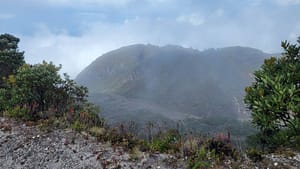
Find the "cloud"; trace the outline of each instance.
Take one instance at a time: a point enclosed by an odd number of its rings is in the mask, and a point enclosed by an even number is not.
[[[46,26],[40,26],[38,31],[33,35],[25,36],[21,36],[20,49],[25,51],[25,57],[26,61],[33,64],[38,63],[44,60],[52,61],[56,64],[62,64],[63,66],[62,72],[68,72],[73,78],[85,67],[98,57],[107,52],[123,46],[139,43],[150,43],[158,45],[174,44],[178,44],[179,41],[184,41],[184,35],[174,37],[175,34],[179,34],[179,30],[176,29],[166,32],[166,28],[170,28],[172,24],[166,23],[162,20],[152,20],[142,19],[138,18],[126,19],[126,22],[118,23],[119,24],[102,22],[86,23],[86,25],[81,25],[86,29],[78,36],[69,35],[66,31],[52,31]]]
[[[186,15],[186,14],[178,16],[176,19],[177,22],[183,23],[187,23],[191,24],[195,26],[198,26],[205,23],[205,18],[197,13],[194,13],[190,14]]]
[[[222,8],[218,8],[220,9],[215,10],[212,15],[212,16],[216,17],[220,17],[224,15],[224,10]]]
[[[279,5],[299,5],[300,4],[300,0],[276,0]]]
[[[70,35],[64,30],[56,32],[52,31],[46,26],[40,26],[39,30],[32,36],[22,36],[20,46],[21,50],[25,50],[25,57],[27,62],[32,63],[38,63],[43,60],[54,61],[55,64],[62,64],[63,66],[62,72],[66,72],[74,77],[85,67],[98,57],[108,51],[127,45],[138,43],[144,43],[149,40],[151,42],[150,35],[148,38],[142,35],[144,31],[140,32],[137,20],[130,20],[126,23],[122,23],[117,25],[108,23],[88,23],[84,25],[85,29],[80,36],[74,36]],[[151,29],[147,31],[151,34]]]
[[[225,24],[221,26],[216,25],[214,26],[208,25],[203,21],[198,21],[186,19],[191,24],[183,24],[175,20],[163,18],[157,19],[138,17],[124,19],[124,22],[117,23],[101,22],[87,22],[80,26],[84,28],[80,35],[69,35],[67,30],[53,31],[48,27],[44,25],[40,26],[35,34],[26,36],[21,36],[21,41],[20,46],[21,50],[25,50],[25,57],[27,62],[32,63],[37,63],[43,60],[54,61],[55,64],[63,64],[62,72],[66,72],[74,77],[85,67],[98,57],[107,52],[123,46],[139,43],[147,44],[148,43],[161,46],[169,44],[173,44],[195,48],[200,50],[208,48],[214,48],[237,45],[247,46],[270,50],[277,51],[279,41],[273,36],[271,27],[263,31],[258,27],[253,30],[247,25],[242,25],[234,22]],[[265,22],[264,20],[260,21],[256,19],[257,23]],[[201,27],[192,26],[202,24]],[[193,15],[197,18],[200,15]],[[258,33],[261,33],[258,38]]]
[[[112,0],[106,1],[108,0],[45,0],[44,2],[54,5],[69,5],[74,6],[74,5],[78,6],[87,5],[87,6],[91,5],[102,6],[123,6],[128,4],[133,1],[131,0]]]
[[[296,24],[293,28],[289,35],[289,38],[293,40],[294,41],[295,41],[299,38],[297,37],[300,37],[300,32],[299,34],[300,30],[300,22]]]
[[[227,0],[217,4],[212,2],[203,4],[199,1],[159,0],[119,0],[106,1],[102,0],[47,0],[43,1],[33,0],[27,0],[38,4],[29,4],[31,13],[25,13],[21,18],[19,13],[13,13],[16,17],[4,21],[0,28],[0,32],[14,32],[21,39],[20,49],[25,51],[26,62],[37,63],[43,60],[54,61],[55,64],[63,64],[63,72],[68,72],[73,78],[85,67],[98,57],[105,53],[123,46],[139,43],[161,45],[172,44],[195,48],[201,50],[209,48],[217,48],[236,45],[253,47],[269,52],[280,52],[280,41],[294,39],[300,31],[297,18],[288,16],[299,16],[299,11],[294,8],[278,6],[273,4],[272,9],[261,0],[249,0],[236,2],[231,0]],[[39,11],[35,12],[36,6],[43,5]],[[277,3],[277,0],[268,0],[273,2]]]
[[[1,14],[0,12],[0,20],[6,20],[11,19],[15,16],[12,14]]]
[[[72,36],[64,32],[55,33],[44,29],[36,33],[32,36],[25,36],[21,37],[20,49],[25,51],[25,60],[28,62],[33,64],[38,63],[44,60],[52,61],[56,64],[63,64],[62,72],[66,72],[74,77],[85,67],[93,60],[105,52],[113,49],[117,46],[108,42],[103,42],[103,40],[109,40],[98,35],[93,35],[88,33],[81,36]]]
[[[46,0],[42,1],[38,0],[31,0],[37,3],[38,3],[55,6],[73,7],[78,8],[86,8],[105,7],[118,7],[116,8],[122,7],[126,7],[131,4],[133,4],[137,2],[136,0]],[[154,5],[155,6],[160,4],[164,4],[172,2],[174,2],[174,0],[139,0],[139,3],[146,4]]]

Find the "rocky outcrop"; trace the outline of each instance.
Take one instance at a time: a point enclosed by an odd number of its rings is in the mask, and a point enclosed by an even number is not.
[[[140,152],[133,159],[133,155],[127,152],[122,148],[112,146],[108,143],[100,143],[96,141],[97,140],[86,133],[79,134],[69,129],[58,129],[48,132],[41,131],[37,126],[33,126],[7,119],[1,118],[0,129],[0,169],[41,169],[39,168],[47,169],[109,169],[118,168],[122,169],[143,168],[185,168],[182,162],[175,160],[175,158],[170,155],[164,154],[152,154]]]
[[[108,143],[104,143],[98,142],[95,138],[84,132],[80,133],[74,131],[70,129],[53,129],[49,131],[40,130],[40,128],[29,123],[18,122],[14,120],[0,117],[0,168],[3,169],[182,169],[187,168],[186,162],[173,156],[168,154],[150,153],[137,151],[129,152],[125,151],[122,147],[114,146]],[[300,153],[290,151],[290,154],[271,154],[265,155],[262,161],[255,163],[246,157],[242,157],[241,160],[235,161],[232,159],[227,159],[219,164],[220,168],[229,169],[233,168],[248,169],[256,168],[261,169],[267,168],[272,169],[300,169]]]

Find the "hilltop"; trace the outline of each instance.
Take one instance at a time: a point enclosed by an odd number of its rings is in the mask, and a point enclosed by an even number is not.
[[[249,118],[243,103],[244,88],[252,82],[250,74],[260,66],[264,59],[272,55],[253,48],[239,46],[216,49],[209,49],[202,51],[173,45],[161,46],[137,44],[136,45],[126,46],[107,53],[101,56],[94,61],[77,76],[76,82],[89,88],[89,100],[95,104],[101,106],[101,115],[106,118],[109,122],[114,123],[131,120],[143,124],[149,121],[164,121],[172,123],[180,121],[184,121],[185,128],[189,128],[191,121],[197,120],[204,125],[195,127],[204,130],[212,127],[201,120],[212,119],[217,118],[221,123],[214,126],[216,131],[220,128],[224,128],[226,125],[224,121],[245,120]]]

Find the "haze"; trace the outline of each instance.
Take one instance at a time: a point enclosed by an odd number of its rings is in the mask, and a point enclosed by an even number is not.
[[[30,63],[36,63],[46,60],[63,65],[63,71],[74,77],[95,59],[106,52],[127,45],[142,43],[149,43],[162,46],[168,44],[172,44],[199,49],[216,48],[239,45],[253,47],[270,53],[281,52],[280,41],[284,40],[295,41],[300,31],[300,0],[225,0],[221,1],[213,0],[209,1],[189,0],[113,0],[107,1],[101,0],[4,0],[0,2],[0,32],[13,34],[21,39],[20,50],[26,51],[25,56],[26,61]]]

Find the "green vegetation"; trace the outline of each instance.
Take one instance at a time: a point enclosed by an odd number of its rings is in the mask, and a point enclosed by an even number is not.
[[[196,138],[192,138],[197,140],[197,144],[193,146],[190,145],[193,144],[191,140],[187,140],[188,142],[186,149],[185,147],[185,152],[188,156],[188,167],[193,169],[206,168],[218,168],[218,166],[222,166],[223,165],[223,161],[227,159],[232,159],[235,161],[237,161],[240,155],[230,142],[229,138],[224,138],[218,137],[218,139],[213,138],[201,137],[200,138],[194,137]]]
[[[152,151],[165,152],[173,153],[180,152],[181,144],[181,137],[180,133],[177,130],[171,129],[164,132],[160,133],[154,138],[152,142],[150,142],[149,146]]]
[[[246,153],[249,158],[255,162],[261,161],[263,158],[262,156],[263,152],[260,152],[262,151],[255,149],[257,148],[250,148],[248,149],[247,149]]]
[[[187,160],[188,168],[194,169],[203,168],[216,168],[226,165],[224,161],[228,160],[238,164],[241,160],[241,152],[234,148],[232,136],[244,136],[245,133],[254,132],[246,123],[242,123],[235,119],[223,116],[218,118],[210,117],[195,119],[187,119],[189,126],[183,121],[174,128],[169,128],[165,123],[163,127],[157,123],[149,122],[145,124],[142,139],[138,137],[138,125],[133,121],[121,124],[116,127],[111,127],[104,124],[104,120],[98,117],[100,109],[87,101],[87,88],[76,84],[66,73],[63,78],[59,73],[61,66],[57,67],[52,63],[45,62],[33,65],[25,64],[22,52],[18,52],[18,45],[19,39],[11,35],[5,34],[0,36],[0,71],[1,75],[0,88],[0,115],[26,121],[37,125],[42,131],[50,131],[56,127],[64,128],[69,127],[78,132],[87,131],[99,141],[109,142],[113,147],[120,146],[131,152],[130,159],[135,160],[142,158],[142,151],[170,153]],[[247,155],[255,162],[262,160],[263,152],[259,148],[273,150],[283,147],[288,147],[300,149],[300,77],[300,46],[283,42],[282,47],[286,50],[282,57],[266,59],[260,70],[254,72],[255,82],[246,89],[245,101],[252,113],[252,123],[259,129],[258,133],[249,137],[247,141],[251,148],[246,151]],[[219,133],[216,138],[209,135],[195,135],[203,126],[215,127],[211,132]],[[298,43],[300,44],[300,37]]]
[[[248,118],[241,113],[245,110],[242,102],[244,94],[243,89],[252,81],[248,75],[260,66],[264,59],[271,55],[255,49],[243,47],[233,47],[201,51],[175,46],[167,46],[161,47],[150,45],[130,45],[107,53],[97,59],[82,71],[76,78],[77,82],[88,87],[90,91],[90,95],[89,99],[94,103],[102,106],[102,115],[111,122],[118,122],[128,120],[133,120],[144,124],[148,121],[155,121],[158,119],[168,120],[173,123],[179,119],[183,119],[189,117],[196,119],[206,118],[213,118],[214,122],[217,118],[241,119]],[[217,127],[224,128],[222,122],[218,123],[219,126],[209,124],[209,119],[207,125],[200,127],[194,127],[197,129],[209,129]],[[233,126],[239,130],[240,126]],[[240,132],[243,134],[247,132]]]
[[[300,135],[300,60],[300,36],[297,44],[291,44],[286,41],[281,43],[284,50],[282,57],[278,58],[273,57],[266,59],[260,70],[254,71],[255,82],[244,90],[246,90],[245,102],[250,110],[252,111],[252,123],[261,131],[256,136],[252,136],[251,140],[252,143],[256,142],[258,147],[264,149],[273,150],[279,147],[290,147],[299,149],[300,145],[299,139]]]
[[[99,126],[103,125],[103,120],[98,117],[99,109],[86,100],[88,89],[82,86],[78,86],[74,81],[70,79],[68,75],[64,73],[64,78],[61,77],[59,73],[61,66],[58,67],[51,63],[44,62],[40,64],[30,65],[24,62],[23,52],[18,52],[18,45],[19,39],[11,35],[5,34],[0,36],[0,73],[1,77],[0,96],[1,103],[0,108],[1,115],[2,115],[28,121],[28,120],[36,122],[40,120],[51,119],[56,118],[61,120],[65,124],[74,127],[74,129],[79,130],[95,126]]]
[[[212,160],[211,162],[212,157],[216,156],[215,155],[214,152],[209,152],[203,147],[201,147],[198,151],[193,157],[194,158],[190,158],[188,162],[188,167],[193,169],[204,168],[208,168],[213,167],[212,164]]]
[[[25,63],[24,58],[24,52],[20,52],[18,49],[18,46],[19,40],[17,37],[7,34],[1,34],[0,37],[0,88],[3,84],[2,76],[3,77],[7,77],[10,75],[15,74],[18,68]]]

